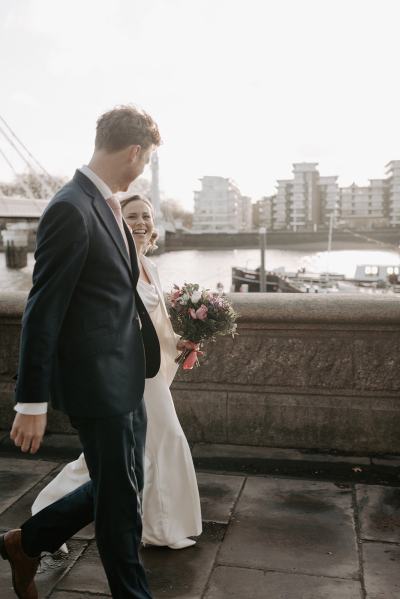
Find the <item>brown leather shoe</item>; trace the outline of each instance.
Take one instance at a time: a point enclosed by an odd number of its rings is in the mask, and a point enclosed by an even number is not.
[[[34,578],[40,562],[40,557],[32,558],[26,555],[22,548],[21,539],[21,529],[14,529],[0,536],[0,553],[2,557],[10,562],[12,573],[12,579],[13,587],[18,599],[38,599],[38,593],[34,582]]]

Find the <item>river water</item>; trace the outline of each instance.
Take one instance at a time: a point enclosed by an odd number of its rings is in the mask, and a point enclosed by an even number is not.
[[[237,249],[239,250],[205,251],[189,251],[169,252],[153,258],[158,267],[164,288],[169,289],[173,283],[198,282],[203,286],[215,289],[218,282],[222,283],[226,291],[230,291],[231,281],[231,270],[232,266],[256,268],[260,265],[260,253],[258,249]],[[265,262],[267,271],[282,267],[288,272],[295,272],[300,268],[305,267],[307,272],[318,273],[329,271],[343,274],[348,278],[354,277],[357,264],[399,264],[399,254],[394,251],[370,250],[347,250],[326,252],[279,250],[266,250]]]
[[[256,249],[237,249],[239,250],[204,251],[190,250],[184,251],[168,252],[152,258],[158,267],[164,289],[169,290],[174,283],[181,284],[185,282],[197,282],[204,287],[215,289],[218,282],[222,283],[226,291],[230,291],[231,281],[231,270],[232,266],[255,268],[260,265],[260,252]],[[372,250],[346,250],[326,252],[283,250],[270,249],[266,251],[266,270],[271,270],[282,267],[291,272],[303,267],[309,272],[317,273],[329,271],[343,274],[349,278],[353,278],[357,264],[399,264],[399,254],[394,251]],[[0,290],[5,291],[11,291],[15,290],[28,291],[31,285],[31,277],[34,263],[33,254],[29,255],[28,267],[18,271],[10,270],[5,267],[5,254],[0,252]]]

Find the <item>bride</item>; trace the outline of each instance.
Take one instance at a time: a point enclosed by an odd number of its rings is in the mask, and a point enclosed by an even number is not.
[[[144,398],[148,419],[144,464],[145,476],[142,504],[143,512],[143,529],[142,542],[146,544],[167,546],[173,549],[181,549],[192,545],[196,542],[188,537],[201,535],[202,527],[199,493],[190,450],[176,413],[169,387],[176,373],[177,366],[174,360],[184,346],[172,329],[164,299],[156,266],[145,255],[148,250],[154,248],[157,235],[154,226],[153,207],[147,199],[135,194],[121,202],[122,211],[126,221],[132,230],[139,258],[140,274],[137,289],[151,317],[159,338],[161,349],[161,367],[156,377],[146,380]],[[68,464],[39,494],[32,507],[33,514],[90,480],[83,453],[77,460]]]

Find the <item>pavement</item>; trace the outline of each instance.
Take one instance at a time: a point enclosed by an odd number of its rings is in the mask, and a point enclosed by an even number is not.
[[[196,468],[201,497],[204,529],[195,546],[177,551],[166,548],[147,547],[140,550],[155,599],[400,599],[400,487],[392,483],[396,479],[400,485],[398,458],[392,466],[391,484],[371,484],[357,481],[357,476],[367,465],[358,457],[360,465],[352,465],[353,479],[346,480],[339,471],[336,480],[316,480],[311,470],[304,473],[297,459],[297,474],[293,463],[290,475],[235,472]],[[91,525],[69,542],[70,555],[57,554],[44,557],[37,578],[40,598],[63,599],[85,599],[110,596],[106,579],[98,555]],[[24,456],[0,446],[0,530],[18,527],[29,515],[30,505],[37,494],[58,471],[66,460],[56,453],[44,452],[44,459]],[[0,559],[0,599],[11,599],[15,597],[12,591],[8,563]],[[206,464],[207,449],[202,459]],[[325,462],[320,458],[321,471]]]

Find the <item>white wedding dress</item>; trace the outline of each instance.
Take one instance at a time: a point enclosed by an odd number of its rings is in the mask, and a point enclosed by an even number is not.
[[[190,449],[176,413],[169,387],[177,370],[174,360],[177,355],[176,344],[179,338],[173,331],[169,318],[155,264],[145,257],[141,257],[142,263],[152,284],[139,280],[138,291],[151,317],[159,338],[161,350],[161,365],[159,373],[154,378],[146,380],[144,396],[148,420],[144,462],[145,476],[142,505],[143,509],[143,531],[142,540],[144,544],[176,546],[178,548],[190,545],[186,541],[187,537],[201,535],[202,525],[199,492]],[[39,494],[32,507],[32,514],[36,513],[45,507],[90,480],[83,453],[77,460],[68,464],[64,468]]]

